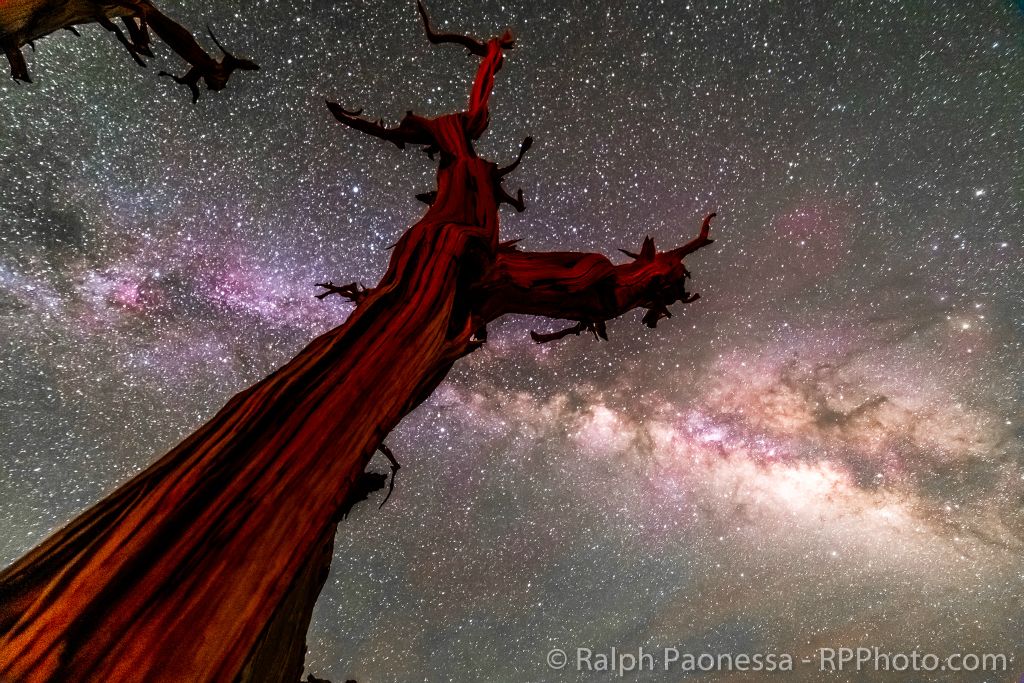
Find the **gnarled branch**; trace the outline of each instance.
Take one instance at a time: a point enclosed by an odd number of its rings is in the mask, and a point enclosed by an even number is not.
[[[179,77],[162,70],[159,75],[172,77],[177,83],[185,85],[192,91],[192,102],[198,101],[199,95],[198,82],[203,79],[208,90],[218,91],[224,88],[231,74],[236,70],[258,70],[259,66],[250,60],[239,58],[226,51],[208,26],[208,33],[223,55],[222,59],[218,61],[209,56],[198,44],[193,36],[185,29],[158,12],[155,16],[146,15],[155,32],[192,66],[183,76]]]
[[[327,290],[314,296],[318,299],[323,300],[332,294],[337,295],[350,300],[358,305],[360,303],[365,300],[372,290],[365,288],[361,284],[354,282],[340,286],[335,285],[330,282],[315,285],[323,289]]]
[[[516,169],[519,165],[524,157],[525,153],[532,147],[533,142],[533,138],[528,136],[524,140],[521,144],[519,152],[516,160],[507,166],[499,168],[497,171],[498,177],[503,177]]]
[[[434,29],[426,7],[421,0],[417,0],[417,9],[421,17],[427,37],[430,43],[435,44],[451,43],[463,46],[472,54],[483,57],[487,54],[487,43],[466,35],[454,33],[441,33]]]
[[[488,100],[494,85],[494,76],[502,66],[503,52],[514,48],[515,40],[513,33],[508,29],[500,36],[484,41],[461,34],[437,32],[433,27],[425,5],[422,0],[417,0],[417,8],[421,16],[428,39],[433,44],[451,43],[463,46],[471,53],[482,58],[471,90],[469,105],[465,113],[466,118],[465,129],[471,139],[478,139],[486,129],[489,121]]]
[[[506,203],[514,207],[518,213],[525,210],[525,203],[522,189],[519,189],[515,197],[509,195],[507,191],[499,184],[497,187],[497,196],[500,203]]]
[[[24,56],[19,47],[13,46],[5,46],[4,50],[10,64],[12,78],[17,82],[32,83],[32,81]]]
[[[148,28],[152,27],[159,37],[192,67],[181,77],[164,72],[159,73],[189,87],[195,100],[199,96],[198,83],[202,79],[209,90],[223,90],[234,70],[258,70],[256,63],[229,54],[211,33],[211,37],[223,53],[223,58],[217,61],[201,47],[191,32],[155,7],[149,0],[116,0],[100,3],[83,0],[27,0],[9,8],[0,8],[0,42],[10,63],[12,76],[18,81],[31,82],[20,47],[33,44],[34,40],[65,28],[78,36],[76,25],[98,23],[116,36],[136,63],[145,66],[144,57],[152,57]],[[119,18],[125,24],[127,35],[113,22]]]
[[[659,253],[650,237],[645,240],[641,249],[630,263],[614,266],[604,255],[567,252],[524,252],[512,247],[499,249],[489,274],[478,287],[475,300],[482,319],[487,321],[509,312],[580,321],[575,326],[550,334],[531,334],[540,344],[589,330],[604,339],[603,323],[636,308],[648,309],[641,322],[653,328],[661,318],[671,317],[668,307],[675,302],[691,303],[700,296],[686,291],[685,283],[689,275],[679,254],[692,252],[712,243],[708,233],[712,214],[705,219],[698,237],[682,247]]]
[[[345,109],[336,103],[328,101],[327,106],[338,121],[354,129],[386,141],[391,142],[401,149],[407,144],[435,145],[436,143],[427,125],[428,120],[409,111],[397,127],[391,128],[386,127],[381,120],[375,121],[362,117],[362,109],[350,111]]]
[[[118,41],[124,45],[129,54],[139,66],[145,67],[147,63],[140,57],[141,53],[137,47],[113,21],[105,17],[100,17],[97,21],[101,26],[110,32],[114,33]]]
[[[706,215],[702,223],[698,237],[671,252],[674,255],[681,259],[690,254],[710,244],[715,240],[709,238],[711,220],[716,217],[717,213],[713,212]]]

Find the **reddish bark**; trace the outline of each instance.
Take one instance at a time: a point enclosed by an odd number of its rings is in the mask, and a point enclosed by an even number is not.
[[[482,59],[466,111],[431,119],[409,114],[391,129],[330,103],[331,110],[341,123],[402,146],[415,143],[440,156],[436,192],[424,217],[400,237],[382,281],[375,288],[324,286],[358,304],[346,323],[318,338],[277,372],[232,399],[214,418],[160,460],[0,574],[0,681],[171,681],[294,680],[309,615],[330,561],[329,547],[340,512],[368,490],[363,469],[390,430],[436,388],[456,360],[484,344],[487,322],[507,313],[524,313],[578,321],[576,329],[604,333],[606,321],[634,308],[647,308],[646,323],[653,327],[675,301],[693,301],[685,289],[684,256],[710,243],[707,218],[699,236],[679,249],[658,253],[649,238],[631,263],[616,266],[599,254],[524,252],[498,239],[498,205],[516,203],[499,184],[506,170],[476,156],[472,144],[487,128],[489,94],[513,36],[509,33],[486,42],[434,32],[421,6],[431,42],[461,44]]]

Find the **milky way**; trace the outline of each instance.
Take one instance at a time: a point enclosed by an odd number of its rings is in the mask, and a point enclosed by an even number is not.
[[[506,163],[527,134],[537,142],[513,178],[526,191],[527,212],[503,214],[502,233],[530,249],[635,250],[646,234],[667,248],[692,237],[704,212],[718,210],[716,244],[687,259],[700,299],[650,331],[632,314],[609,324],[610,342],[575,336],[539,348],[526,333],[561,323],[512,317],[491,327],[488,346],[463,361],[440,389],[387,439],[404,466],[387,506],[360,505],[340,528],[334,565],[309,632],[308,671],[337,681],[608,680],[608,674],[550,670],[548,650],[676,647],[696,652],[814,652],[816,648],[874,646],[890,652],[1001,653],[1016,657],[1005,673],[934,673],[914,680],[1016,681],[1024,670],[1024,270],[1024,14],[1014,2],[436,2],[430,6],[439,24],[489,36],[511,24],[520,38],[500,72],[481,154]],[[316,281],[375,283],[386,265],[387,247],[423,212],[413,195],[433,187],[432,163],[337,125],[323,104],[325,97],[395,122],[407,108],[432,116],[462,106],[476,63],[460,49],[428,46],[410,2],[196,3],[165,7],[191,27],[210,21],[224,44],[264,66],[195,104],[155,71],[176,64],[166,48],[150,69],[138,69],[110,36],[96,26],[44,40],[28,56],[35,85],[0,84],[0,511],[0,560],[8,564],[201,425],[233,394],[264,376],[350,312],[344,304],[314,299]],[[807,664],[778,680],[822,680]],[[912,680],[893,672],[862,675],[859,680]],[[639,677],[678,681],[679,672]],[[752,680],[725,673],[702,680]]]

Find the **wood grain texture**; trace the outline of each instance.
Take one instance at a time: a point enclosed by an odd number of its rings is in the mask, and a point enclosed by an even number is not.
[[[409,114],[396,128],[387,128],[331,103],[330,108],[340,123],[399,145],[421,145],[438,158],[437,190],[424,217],[400,237],[381,282],[369,290],[354,285],[327,289],[358,303],[345,323],[316,339],[277,372],[231,399],[217,415],[166,455],[0,574],[0,680],[33,682],[292,681],[302,656],[302,637],[330,560],[330,548],[339,516],[366,492],[365,466],[388,432],[435,389],[458,359],[482,346],[488,321],[512,312],[576,320],[579,328],[604,332],[604,322],[636,307],[647,308],[655,324],[673,301],[689,301],[682,256],[708,243],[707,222],[698,239],[672,252],[657,252],[649,239],[631,263],[616,266],[599,254],[523,252],[499,241],[498,205],[514,202],[500,184],[508,170],[476,156],[472,142],[486,130],[494,76],[513,41],[510,33],[487,41],[438,39],[469,46],[481,60],[466,111],[431,119]]]

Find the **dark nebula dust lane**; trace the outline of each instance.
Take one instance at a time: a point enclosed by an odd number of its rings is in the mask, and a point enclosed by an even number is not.
[[[307,671],[335,681],[607,680],[609,675],[547,668],[549,650],[674,647],[695,652],[811,652],[822,647],[877,647],[886,652],[1003,653],[1016,659],[1004,673],[930,673],[938,681],[1017,681],[1024,668],[1024,13],[1015,2],[434,2],[429,4],[439,28],[488,35],[511,25],[519,38],[498,77],[481,154],[508,164],[527,134],[536,142],[507,186],[524,188],[527,211],[502,213],[502,234],[532,250],[636,251],[646,234],[665,246],[692,236],[705,212],[718,211],[716,244],[686,259],[702,298],[650,331],[632,314],[610,322],[608,343],[585,335],[538,347],[527,331],[557,329],[556,323],[513,317],[492,326],[487,347],[460,363],[443,386],[387,439],[404,467],[387,506],[359,505],[340,529],[334,565],[310,631]],[[395,123],[408,108],[432,116],[463,105],[477,61],[458,48],[428,46],[411,2],[196,3],[163,8],[191,26],[210,21],[221,41],[263,65],[195,104],[156,71],[180,65],[167,49],[142,70],[98,27],[44,39],[27,55],[35,84],[0,83],[0,560],[7,565],[206,421],[230,396],[266,375],[350,312],[344,303],[314,299],[317,281],[374,283],[387,264],[387,247],[423,213],[413,195],[432,189],[434,168],[425,156],[356,134],[332,120],[325,98]],[[786,680],[821,681],[816,667],[800,666]],[[908,680],[882,671],[858,680]]]

